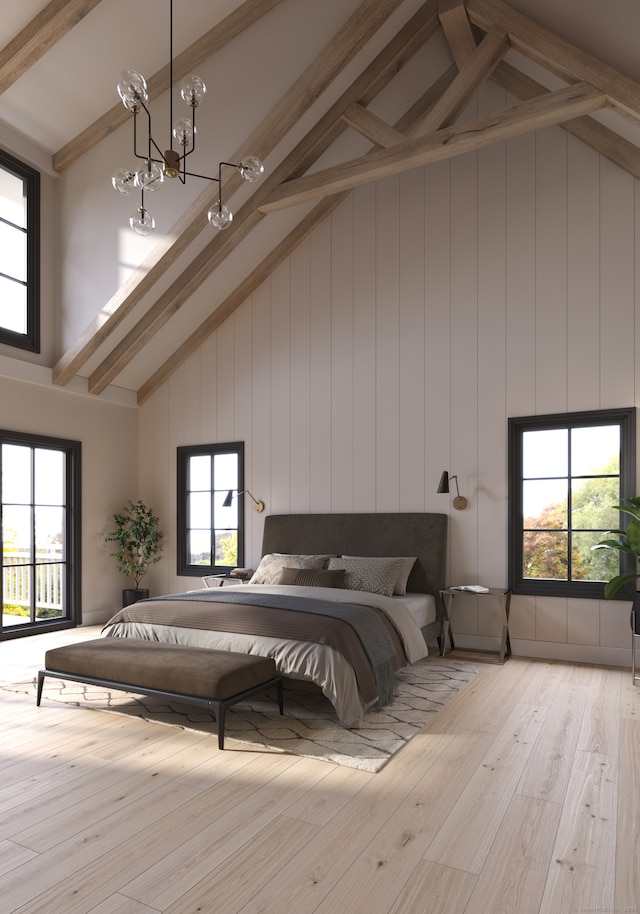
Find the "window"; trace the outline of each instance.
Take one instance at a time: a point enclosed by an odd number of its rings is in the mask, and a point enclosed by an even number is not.
[[[635,408],[509,419],[509,586],[515,593],[602,598],[604,582],[622,571],[627,571],[626,556],[622,560],[607,550],[590,550],[608,530],[624,526],[624,516],[613,507],[623,498],[635,496]],[[629,594],[621,591],[619,597],[629,599]]]
[[[35,352],[40,352],[40,174],[0,149],[0,342]]]
[[[178,497],[177,514],[178,574],[198,576],[215,573],[223,573],[244,564],[244,542],[243,507],[244,497],[241,493],[244,488],[244,446],[242,442],[179,447],[177,451],[177,487]]]
[[[0,431],[0,463],[2,576],[1,583],[3,599],[0,636],[4,639],[72,626],[80,622],[80,476],[81,444],[77,442]]]

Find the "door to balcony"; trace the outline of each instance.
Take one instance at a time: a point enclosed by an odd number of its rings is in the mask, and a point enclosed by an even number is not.
[[[77,625],[79,621],[79,593],[80,443],[0,431],[0,448],[2,571],[1,587],[3,600],[0,627],[0,640]]]

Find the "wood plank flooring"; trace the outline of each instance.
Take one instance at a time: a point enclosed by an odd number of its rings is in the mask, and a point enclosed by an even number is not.
[[[0,692],[0,914],[312,914],[559,914],[594,911],[640,912],[640,689],[632,685],[630,671],[511,657],[503,667],[489,664],[377,775],[298,757],[231,748],[220,753],[211,737],[88,710],[44,703],[42,707],[6,689]],[[28,679],[40,665],[44,649],[64,641],[65,634],[0,643],[0,681]],[[67,638],[87,637],[87,629],[66,634]]]

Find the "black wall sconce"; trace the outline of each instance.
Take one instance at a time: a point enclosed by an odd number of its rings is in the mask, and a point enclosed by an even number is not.
[[[455,480],[456,493],[457,493],[453,500],[453,507],[458,510],[462,510],[466,508],[468,503],[467,499],[463,496],[460,495],[457,475],[449,475],[448,471],[443,471],[439,483],[437,490],[437,494],[445,494],[450,492],[450,480]]]
[[[254,503],[254,510],[259,513],[263,512],[265,508],[265,502],[256,499],[249,490],[244,490],[236,493],[232,490],[229,490],[223,502],[223,507],[230,507],[233,499],[234,495],[243,495],[247,493]]]

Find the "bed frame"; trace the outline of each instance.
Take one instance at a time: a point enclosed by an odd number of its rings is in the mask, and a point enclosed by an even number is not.
[[[275,553],[317,554],[326,553],[368,556],[416,556],[417,560],[409,577],[407,588],[408,592],[432,594],[435,598],[438,619],[422,630],[427,644],[437,639],[442,648],[442,625],[444,614],[440,592],[445,586],[448,515],[433,513],[353,513],[348,514],[314,514],[270,515],[265,518],[262,554]]]

